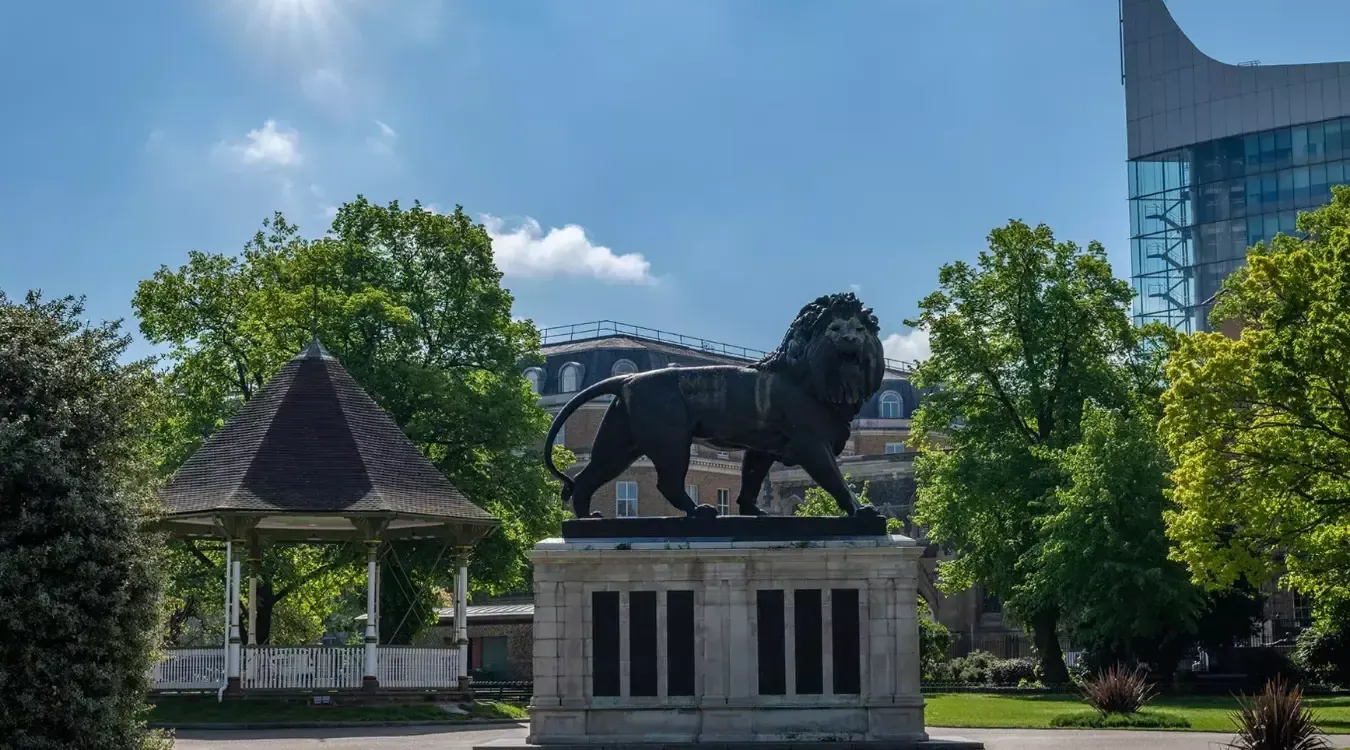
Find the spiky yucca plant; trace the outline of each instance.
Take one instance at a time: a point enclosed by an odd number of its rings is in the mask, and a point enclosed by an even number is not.
[[[1332,747],[1317,725],[1317,718],[1313,712],[1303,706],[1301,689],[1296,685],[1288,685],[1281,676],[1269,681],[1261,693],[1249,698],[1244,695],[1238,697],[1239,709],[1230,716],[1237,727],[1237,738],[1228,746],[1237,750],[1318,750]]]
[[[1154,687],[1147,682],[1147,671],[1141,664],[1131,669],[1120,663],[1100,673],[1095,677],[1084,680],[1081,687],[1084,698],[1090,705],[1102,714],[1129,714],[1137,712],[1149,703],[1154,696]]]

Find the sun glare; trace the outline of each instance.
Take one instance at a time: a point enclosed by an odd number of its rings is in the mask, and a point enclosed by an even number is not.
[[[253,39],[267,38],[272,42],[282,45],[286,51],[303,54],[316,48],[336,44],[353,31],[348,19],[350,13],[361,0],[227,0],[227,6],[245,21],[245,32]]]

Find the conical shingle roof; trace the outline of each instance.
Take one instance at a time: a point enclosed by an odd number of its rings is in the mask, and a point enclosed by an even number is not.
[[[316,339],[281,368],[222,428],[214,433],[179,469],[159,495],[169,517],[224,511],[270,514],[386,514],[431,517],[478,524],[493,524],[497,520],[459,492]]]

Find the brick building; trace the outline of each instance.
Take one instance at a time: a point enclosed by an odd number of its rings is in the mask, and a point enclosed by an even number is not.
[[[663,368],[726,364],[743,365],[761,358],[763,351],[609,321],[543,329],[542,361],[523,370],[547,411],[557,413],[576,392],[613,375]],[[907,445],[911,417],[922,396],[909,380],[910,364],[889,360],[880,391],[861,409],[839,463],[854,485],[868,484],[869,498],[885,515],[902,520],[908,535],[923,539],[923,531],[911,522],[915,490],[912,451]],[[924,561],[920,592],[939,620],[954,632],[956,654],[979,648],[1008,656],[1025,655],[1029,648],[1019,629],[1005,626],[997,601],[977,589],[946,597],[934,585],[940,550],[930,545]],[[591,507],[607,516],[659,516],[677,513],[657,490],[654,468],[642,457],[617,479],[595,493]],[[687,493],[698,502],[717,506],[722,513],[738,513],[734,500],[740,486],[740,454],[695,444],[686,481]],[[601,419],[612,398],[603,396],[579,408],[567,421],[557,441],[577,455],[577,463],[565,470],[571,475],[585,466]],[[773,514],[792,514],[812,482],[801,469],[776,465],[765,484],[760,505]]]

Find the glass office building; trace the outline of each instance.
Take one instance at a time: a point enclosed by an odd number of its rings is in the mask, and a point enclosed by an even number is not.
[[[1208,312],[1225,276],[1243,264],[1247,247],[1282,233],[1294,233],[1296,213],[1328,202],[1331,185],[1350,183],[1350,62],[1297,65],[1222,64],[1200,53],[1177,26],[1162,0],[1121,0],[1122,62],[1127,104],[1132,282],[1137,294],[1134,311],[1136,322],[1161,321],[1185,331],[1208,330]]]

